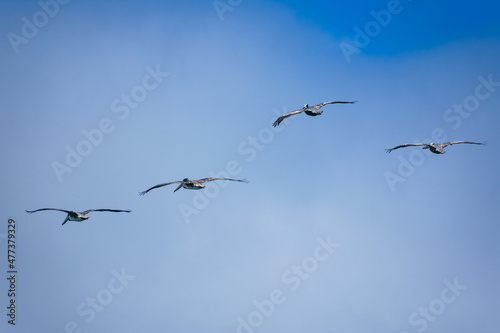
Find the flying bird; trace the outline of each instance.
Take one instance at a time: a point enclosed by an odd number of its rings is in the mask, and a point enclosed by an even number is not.
[[[387,149],[386,150],[387,154],[396,149],[413,146],[423,146],[422,150],[423,149],[428,149],[433,153],[438,154],[442,154],[446,153],[444,150],[445,147],[455,144],[468,144],[483,145],[487,144],[484,141],[483,143],[464,141],[452,141],[454,142],[449,142],[437,144],[433,142],[432,142],[428,144],[422,143],[413,143],[400,145],[393,148]]]
[[[356,101],[352,101],[348,102],[344,101],[332,101],[328,102],[324,102],[313,106],[310,106],[306,103],[302,109],[295,110],[282,115],[273,123],[273,127],[275,127],[279,125],[283,120],[291,116],[305,112],[306,115],[313,116],[317,116],[322,114],[323,112],[324,111],[320,110],[324,105],[331,104],[353,104],[358,102]]]
[[[181,184],[173,191],[175,192],[182,187],[186,189],[197,190],[202,189],[206,187],[203,183],[216,180],[225,180],[241,182],[248,183],[248,180],[240,180],[228,178],[214,177],[209,178],[205,178],[197,180],[192,180],[185,178],[181,181],[175,181],[156,185],[150,188],[145,191],[139,193],[139,195],[143,195],[154,189],[158,188],[172,184]]]
[[[78,212],[67,210],[61,209],[47,208],[37,209],[39,210],[30,211],[26,210],[27,213],[31,214],[39,211],[50,210],[61,211],[67,213],[67,218],[63,221],[62,225],[69,221],[81,222],[85,220],[89,219],[88,213],[95,211],[104,212],[102,211],[117,212],[125,212],[129,213],[132,211],[128,210],[124,210],[102,209],[90,209],[82,212]]]

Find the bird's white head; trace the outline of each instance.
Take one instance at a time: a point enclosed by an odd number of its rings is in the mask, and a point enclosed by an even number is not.
[[[303,108],[305,109],[309,107],[308,103],[307,105],[306,103]]]

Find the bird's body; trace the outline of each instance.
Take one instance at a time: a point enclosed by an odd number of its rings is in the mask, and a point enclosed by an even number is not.
[[[304,113],[309,116],[317,116],[322,114],[323,112],[323,110],[319,109],[309,108],[308,104],[305,104],[303,108],[304,109]]]
[[[90,217],[82,214],[83,213],[77,212],[68,212],[68,221],[72,221],[79,222],[87,220]]]
[[[466,141],[452,141],[454,142],[449,142],[437,144],[437,143],[432,142],[428,144],[424,143],[417,143],[405,144],[394,147],[395,148],[386,149],[386,152],[389,153],[394,150],[396,149],[413,146],[423,146],[422,149],[429,149],[432,153],[437,154],[442,154],[446,153],[444,150],[444,148],[450,145],[457,144],[466,144],[485,145],[485,143],[472,142]]]
[[[225,180],[241,182],[248,182],[245,180],[241,180],[219,177],[213,177],[209,178],[205,178],[197,180],[192,180],[185,178],[181,181],[175,181],[156,185],[150,188],[145,191],[139,193],[139,195],[143,195],[154,189],[172,184],[179,184],[177,188],[173,191],[175,192],[181,188],[193,190],[198,190],[202,189],[206,187],[203,183],[216,180]]]
[[[115,212],[125,212],[129,213],[132,211],[128,210],[124,210],[102,209],[90,209],[82,212],[78,212],[67,210],[61,209],[47,208],[37,209],[39,210],[30,211],[26,210],[26,212],[31,214],[39,211],[50,210],[61,211],[67,213],[67,218],[63,221],[62,225],[69,221],[80,222],[87,220],[90,217],[87,214],[94,211],[100,211],[100,212],[104,211]]]
[[[329,102],[325,102],[312,106],[307,105],[306,103],[302,109],[295,110],[282,115],[273,123],[273,127],[275,127],[279,125],[283,120],[291,116],[304,112],[306,115],[311,116],[317,116],[322,114],[324,110],[320,110],[324,105],[331,104],[353,104],[357,102],[358,101],[352,101],[348,102],[344,101],[333,101]]]
[[[184,182],[180,186],[186,189],[194,190],[198,190],[202,189],[206,187],[207,186],[198,181],[192,181],[186,178],[185,177]],[[178,187],[176,190],[179,189]]]

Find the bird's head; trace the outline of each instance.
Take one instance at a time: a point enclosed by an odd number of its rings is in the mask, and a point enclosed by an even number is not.
[[[306,103],[303,108],[305,109],[309,108],[309,105]]]
[[[188,178],[185,178],[181,181],[186,182],[190,181],[189,180]]]

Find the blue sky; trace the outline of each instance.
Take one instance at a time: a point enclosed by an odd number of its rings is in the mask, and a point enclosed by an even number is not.
[[[352,1],[347,4],[283,1],[104,2],[43,0],[22,2],[4,1],[1,5],[2,60],[0,142],[2,154],[0,248],[6,258],[8,218],[16,222],[16,326],[7,323],[8,280],[1,282],[2,332],[367,332],[497,332],[499,304],[499,176],[500,38],[499,5],[484,0],[471,4],[444,1]],[[139,197],[138,193],[156,184],[186,178],[198,179],[211,176],[226,176],[249,180],[249,184],[213,182],[200,192],[164,187]],[[453,145],[441,156],[413,147],[386,154],[383,150],[403,143],[453,140],[488,141],[487,146]],[[132,213],[91,213],[88,222],[62,225],[64,213],[47,211],[29,215],[24,212],[45,207],[82,211],[91,208],[132,209]],[[279,114],[328,100],[358,100],[356,105],[326,105],[320,117],[293,116],[277,128],[270,126]],[[0,265],[7,277],[7,260]]]

